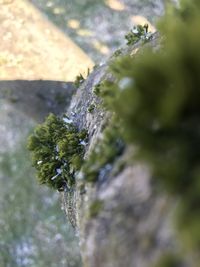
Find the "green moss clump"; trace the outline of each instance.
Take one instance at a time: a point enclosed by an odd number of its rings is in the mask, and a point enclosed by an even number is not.
[[[166,254],[162,256],[156,264],[156,265],[153,266],[155,267],[179,267],[183,266],[180,260],[176,255],[170,254]]]
[[[103,201],[99,200],[95,200],[91,205],[89,209],[89,212],[90,218],[94,218],[94,217],[98,216],[99,212],[102,210],[103,206]]]
[[[99,83],[95,85],[93,91],[93,93],[97,96],[101,95],[100,94],[101,88],[101,83]]]
[[[88,108],[88,112],[91,113],[93,112],[96,106],[93,104],[91,104]]]
[[[81,84],[85,81],[85,79],[82,74],[78,74],[80,75],[77,75],[75,80],[74,83],[75,87],[78,88],[79,88]]]
[[[97,141],[97,143],[94,148],[91,152],[89,156],[85,161],[82,168],[83,173],[86,181],[89,182],[96,182],[99,178],[104,179],[104,173],[105,175],[109,169],[110,171],[110,166],[116,158],[117,157],[122,154],[122,153],[124,149],[124,143],[122,137],[121,139],[120,131],[119,127],[116,125],[110,125],[104,130],[103,134],[103,138],[102,139]]]
[[[122,55],[122,49],[118,49],[113,53],[113,57],[117,57]]]
[[[144,160],[151,166],[154,178],[158,180],[164,189],[180,199],[180,208],[178,228],[181,232],[181,236],[185,238],[184,244],[191,248],[199,250],[200,246],[200,167],[200,66],[200,55],[199,51],[200,43],[200,14],[199,1],[184,1],[180,11],[175,11],[176,17],[173,12],[165,16],[162,20],[159,25],[160,30],[165,36],[162,41],[162,48],[158,51],[148,48],[144,49],[135,57],[128,56],[118,58],[111,65],[111,69],[115,77],[115,81],[104,83],[104,87],[101,88],[101,95],[108,108],[115,113],[121,124],[123,131],[123,135],[127,142],[135,144],[137,149],[136,154],[138,158]]]
[[[128,33],[125,36],[126,41],[127,39],[127,45],[132,45],[136,43],[140,40],[147,41],[151,38],[151,34],[152,33],[148,32],[148,24],[143,25],[145,26],[140,25],[134,26],[132,30]],[[118,52],[117,55],[118,57]]]
[[[52,188],[59,190],[63,190],[67,187],[68,189],[72,187],[75,183],[75,172],[79,170],[82,164],[85,148],[83,142],[87,137],[87,134],[85,130],[79,132],[77,129],[67,117],[59,118],[52,114],[50,114],[46,119],[44,123],[39,125],[35,128],[34,132],[28,139],[28,143],[27,148],[31,151],[32,161],[33,166],[37,169],[37,177],[40,184],[44,184]]]

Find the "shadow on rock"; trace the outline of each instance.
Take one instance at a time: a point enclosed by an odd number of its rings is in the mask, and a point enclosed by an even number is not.
[[[40,122],[51,112],[58,115],[64,112],[71,100],[72,95],[74,94],[76,90],[72,82],[68,82],[44,80],[2,80],[0,83],[0,98],[5,100],[24,113],[39,122]]]

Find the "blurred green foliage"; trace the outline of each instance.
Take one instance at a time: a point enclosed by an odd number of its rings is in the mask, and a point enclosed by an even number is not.
[[[82,163],[84,152],[84,141],[87,136],[85,129],[79,132],[76,128],[72,123],[70,119],[66,117],[60,118],[52,114],[50,114],[46,119],[44,123],[39,125],[35,128],[34,133],[29,137],[28,142],[28,148],[32,153],[32,162],[37,171],[38,180],[40,184],[44,184],[55,189],[62,190],[66,188],[70,189],[75,183],[75,172],[80,169]]]
[[[127,45],[132,45],[139,41],[140,40],[147,41],[151,38],[151,34],[152,33],[148,32],[148,24],[144,24],[144,26],[140,25],[134,26],[132,30],[128,33],[125,36],[126,41],[127,39]],[[118,57],[118,52],[117,55]]]
[[[176,255],[172,254],[164,254],[157,263],[154,267],[179,267],[183,266],[181,262]]]
[[[77,75],[75,80],[74,83],[75,87],[78,88],[79,88],[81,84],[85,81],[85,79],[82,74],[78,74],[80,75]]]
[[[179,199],[178,220],[178,228],[184,241],[184,245],[190,249],[199,250],[200,246],[200,157],[200,57],[199,49],[200,44],[200,2],[195,1],[183,1],[180,9],[171,7],[159,24],[159,30],[164,36],[161,42],[161,48],[156,50],[149,47],[144,48],[135,56],[120,56],[110,65],[116,80],[104,82],[98,90],[101,94],[107,107],[115,113],[121,123],[123,135],[127,142],[135,144],[137,158],[145,160],[151,168],[154,178],[158,180],[163,187]]]

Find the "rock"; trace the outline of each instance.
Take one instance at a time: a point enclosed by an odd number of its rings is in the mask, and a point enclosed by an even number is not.
[[[93,184],[86,184],[84,192],[77,191],[77,218],[78,230],[80,237],[80,244],[84,267],[148,267],[153,266],[162,255],[175,254],[180,252],[180,245],[177,240],[172,220],[176,205],[176,200],[160,192],[153,181],[147,166],[140,163],[136,163],[132,166],[128,166],[116,175],[109,174],[103,181],[98,181]],[[88,108],[91,103],[98,105],[100,101],[93,93],[94,86],[103,80],[110,77],[108,70],[109,61],[93,71],[78,90],[76,95],[72,99],[70,106],[66,112],[71,115],[74,122],[80,129],[84,128],[88,129],[89,135],[89,143],[86,158],[95,145],[101,133],[105,118],[109,116],[105,111],[99,108],[94,110],[92,114],[88,113]],[[123,51],[123,53],[134,53],[142,47],[140,42],[134,46]],[[158,41],[159,37],[156,32],[148,45],[152,45],[155,49],[159,46]],[[90,210],[92,206],[96,208],[91,217]],[[115,161],[112,167],[114,169],[117,164]],[[79,180],[77,187],[83,183]],[[185,266],[193,266],[185,263]],[[130,153],[126,150],[125,154]]]

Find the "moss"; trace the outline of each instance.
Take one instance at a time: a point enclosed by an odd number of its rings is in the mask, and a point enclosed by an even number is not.
[[[28,148],[31,152],[33,166],[36,168],[37,173],[37,177],[40,184],[44,184],[55,189],[62,190],[66,188],[70,188],[74,185],[75,181],[75,172],[79,170],[82,164],[85,148],[82,142],[87,138],[87,134],[85,130],[79,132],[75,126],[72,123],[70,119],[66,117],[60,118],[52,114],[50,114],[46,119],[44,123],[39,125],[35,128],[34,133],[29,137],[28,142]]]
[[[83,173],[86,181],[89,182],[95,182],[100,179],[100,180],[104,180],[109,172],[110,170],[111,165],[116,158],[120,155],[121,155],[124,149],[124,143],[120,135],[120,130],[116,123],[116,125],[111,124],[104,130],[102,139],[97,141],[97,143],[94,148],[90,153],[88,157],[85,161],[82,168]]]
[[[90,106],[88,108],[88,112],[91,113],[93,112],[96,106],[94,104],[90,104]]]
[[[78,88],[79,88],[81,84],[85,81],[85,79],[82,74],[78,74],[80,75],[77,75],[75,80],[74,83],[75,87]]]
[[[79,88],[82,83],[83,85],[83,83],[89,75],[90,74],[90,70],[88,67],[86,75],[83,76],[80,72],[80,74],[76,76],[74,83],[75,87],[78,88]]]
[[[176,255],[172,254],[166,254],[162,256],[156,264],[157,265],[152,266],[155,267],[179,267],[183,266],[180,260]]]
[[[101,95],[100,94],[101,88],[101,83],[98,83],[98,84],[94,86],[93,91],[93,93],[97,96]]]
[[[148,32],[148,24],[143,25],[145,26],[140,25],[134,26],[132,30],[128,33],[125,36],[126,41],[127,39],[127,45],[132,45],[136,43],[140,40],[147,41],[151,39],[151,34],[152,33]],[[118,56],[118,53],[117,54]]]
[[[85,194],[86,192],[85,184],[83,182],[79,187],[79,191],[81,195]]]
[[[100,212],[103,208],[104,204],[102,200],[95,200],[91,205],[89,209],[89,214],[91,219],[92,218],[97,217]]]
[[[199,223],[200,215],[200,138],[200,81],[199,77],[200,69],[200,57],[199,53],[200,41],[200,30],[199,26],[200,20],[199,1],[184,1],[184,3],[179,11],[177,10],[166,15],[159,24],[159,29],[165,36],[162,42],[162,49],[156,51],[148,47],[139,52],[136,57],[124,56],[116,59],[111,65],[111,70],[114,75],[114,81],[110,81],[104,82],[101,88],[100,94],[107,108],[115,114],[121,124],[122,134],[125,140],[136,145],[136,157],[148,163],[151,167],[153,177],[161,184],[163,188],[180,200],[177,228],[186,242],[183,243],[189,249],[200,250],[200,227]]]
[[[113,57],[117,57],[121,55],[122,55],[122,49],[118,49],[113,53]]]

